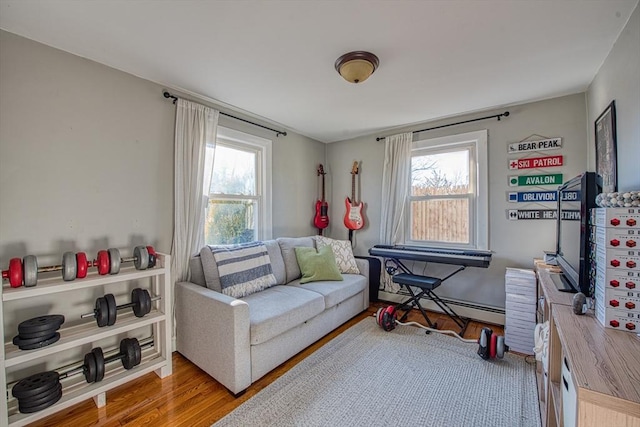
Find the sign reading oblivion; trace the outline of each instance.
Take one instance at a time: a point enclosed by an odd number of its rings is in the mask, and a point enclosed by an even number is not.
[[[558,155],[556,156],[552,156],[532,158],[526,158],[510,160],[509,163],[509,169],[512,170],[527,169],[538,168],[555,167],[563,165],[563,155]]]
[[[557,209],[507,209],[507,216],[509,220],[555,220],[557,217]],[[562,210],[561,215],[563,220],[567,220],[576,221],[580,220],[580,210]]]
[[[548,139],[533,141],[526,141],[514,143],[510,143],[508,147],[508,153],[528,152],[533,151],[542,151],[558,149],[562,148],[562,138],[552,138]]]
[[[509,176],[509,186],[523,186],[546,185],[558,185],[562,184],[563,174],[545,174],[541,175],[535,175],[513,176]]]
[[[537,191],[515,192],[508,192],[508,201],[517,203],[528,202],[557,202],[557,191],[551,190],[549,191]],[[562,193],[562,201],[579,201],[580,191],[566,191]]]

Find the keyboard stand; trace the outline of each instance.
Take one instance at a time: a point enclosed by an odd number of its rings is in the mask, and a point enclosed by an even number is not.
[[[459,334],[462,338],[470,320],[459,316],[449,305],[433,292],[443,282],[466,268],[465,266],[461,266],[451,273],[442,279],[434,277],[413,274],[399,259],[393,259],[401,272],[392,276],[393,282],[397,283],[406,289],[412,297],[396,306],[396,310],[401,310],[405,312],[398,321],[402,322],[406,320],[410,310],[414,307],[418,308],[430,328],[437,329],[437,324],[432,322],[429,318],[426,312],[420,303],[420,299],[425,297],[431,300],[461,328]],[[416,294],[412,287],[420,288],[420,292]]]

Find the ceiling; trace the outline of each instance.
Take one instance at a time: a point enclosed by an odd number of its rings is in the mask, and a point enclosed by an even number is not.
[[[230,108],[323,142],[338,141],[414,123],[585,91],[591,82],[639,0],[547,1],[486,0],[416,1],[327,1],[99,0],[0,0],[0,28],[187,93],[216,101]],[[368,50],[380,57],[380,66],[373,76],[359,85],[347,83],[335,72],[334,61],[341,55],[352,50]]]

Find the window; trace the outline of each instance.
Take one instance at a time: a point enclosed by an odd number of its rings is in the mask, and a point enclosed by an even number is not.
[[[414,142],[412,149],[409,206],[407,223],[409,228],[407,234],[410,244],[458,248],[488,249],[488,193],[487,170],[487,130]]]
[[[208,146],[206,156],[205,177],[211,176],[211,180],[205,226],[205,243],[210,245],[242,243],[271,238],[271,141],[241,132],[218,126],[216,146]]]

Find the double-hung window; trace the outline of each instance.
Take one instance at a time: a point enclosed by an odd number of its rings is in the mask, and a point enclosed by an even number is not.
[[[412,148],[411,161],[410,192],[407,211],[408,244],[469,249],[488,249],[488,191],[487,168],[487,134],[486,130],[432,139],[415,141]]]
[[[208,146],[205,167],[205,177],[210,176],[211,181],[205,226],[205,244],[225,244],[242,243],[271,238],[271,141],[266,139],[219,126],[215,146]]]

